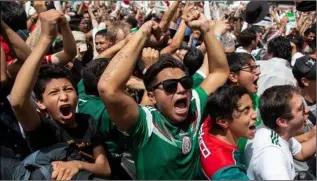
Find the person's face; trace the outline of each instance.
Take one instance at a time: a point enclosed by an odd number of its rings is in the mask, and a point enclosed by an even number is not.
[[[83,16],[83,20],[87,22],[91,21],[90,20],[90,17],[88,13],[84,13]]]
[[[182,62],[183,62],[184,58],[184,57],[188,51],[189,50],[181,49],[179,50],[178,50],[174,53],[174,57],[178,60]]]
[[[175,124],[183,122],[187,118],[189,109],[190,101],[192,96],[191,93],[191,89],[185,89],[178,81],[177,89],[175,93],[169,93],[165,91],[162,84],[156,89],[152,92],[147,93],[151,101],[161,113],[173,123]],[[165,68],[156,76],[156,80],[153,85],[156,85],[161,82],[166,80],[173,79],[179,79],[185,76],[185,72],[178,68]]]
[[[83,20],[82,20],[79,25],[79,30],[84,33],[87,33],[88,31],[88,22]]]
[[[248,64],[242,67],[242,71],[241,69],[238,73],[230,73],[230,77],[231,81],[247,89],[248,92],[252,94],[257,93],[258,89],[257,82],[259,78],[260,72],[260,68],[258,67],[256,67],[256,65],[255,61],[251,60],[250,60]]]
[[[306,40],[310,42],[314,40],[315,38],[315,33],[311,33],[313,32],[309,33],[307,37],[306,36]]]
[[[246,94],[242,96],[238,102],[238,108],[233,111],[232,116],[233,120],[232,121],[228,121],[228,128],[235,138],[238,139],[242,137],[245,138],[249,139],[253,139],[256,131],[255,124],[257,118],[257,114],[253,107],[252,101],[249,95],[247,94]]]
[[[289,104],[291,108],[291,113],[293,117],[294,118],[288,121],[287,122],[287,130],[291,137],[295,136],[304,133],[305,123],[308,117],[309,108],[305,105],[303,100],[299,94],[295,93],[294,93],[292,98],[289,103]]]
[[[56,79],[53,79],[46,83],[45,90],[42,96],[44,100],[40,101],[36,101],[40,109],[45,110],[47,111],[52,118],[60,124],[67,126],[72,126],[74,123],[74,118],[78,99],[77,94],[74,87],[73,86],[70,81],[64,78],[60,78]]]
[[[101,35],[97,35],[95,39],[95,44],[96,50],[98,53],[99,54],[101,53],[113,45],[113,42],[109,39],[108,39],[105,37]]]

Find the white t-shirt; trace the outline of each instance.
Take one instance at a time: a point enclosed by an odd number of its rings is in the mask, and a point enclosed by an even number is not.
[[[257,85],[258,83],[258,90],[257,94],[260,96],[267,88],[278,85],[292,85],[296,87],[297,85],[297,81],[294,76],[292,70],[292,68],[290,64],[287,60],[275,57],[268,60],[260,61],[256,61],[256,64],[261,66],[260,67],[261,73],[258,80]]]
[[[253,140],[248,140],[244,154],[248,177],[252,180],[293,180],[295,176],[295,170],[294,166],[293,155],[295,155],[301,151],[301,145],[296,139],[292,138],[287,142],[282,138],[274,131],[261,124],[258,129]]]

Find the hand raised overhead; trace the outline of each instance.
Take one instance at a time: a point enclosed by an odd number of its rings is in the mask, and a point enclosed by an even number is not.
[[[53,40],[56,38],[57,34],[57,25],[62,21],[63,15],[59,12],[55,10],[50,10],[40,14],[41,28],[41,34],[42,36],[51,40]]]

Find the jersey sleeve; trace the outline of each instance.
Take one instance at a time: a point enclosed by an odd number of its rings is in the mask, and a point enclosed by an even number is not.
[[[283,154],[282,150],[276,147],[271,146],[263,149],[261,152],[255,159],[252,166],[253,167],[254,175],[256,175],[259,180],[291,180],[294,178],[290,178],[288,168],[288,164],[290,164],[287,160],[285,155]]]
[[[291,149],[292,155],[294,156],[300,152],[302,148],[301,144],[294,138],[291,138],[289,141],[289,142]]]
[[[245,169],[241,168],[238,166],[230,166],[226,167],[217,171],[210,179],[213,180],[250,180],[245,171]]]
[[[195,88],[199,86],[203,81],[206,77],[206,75],[202,72],[198,70],[192,77],[193,79],[193,88]]]
[[[153,116],[151,112],[151,108],[149,107],[144,107],[139,105],[138,110],[139,108],[139,115],[137,120],[134,126],[128,130],[128,134],[132,137],[134,149],[139,149],[146,144],[149,139],[151,136],[154,129],[153,118]]]

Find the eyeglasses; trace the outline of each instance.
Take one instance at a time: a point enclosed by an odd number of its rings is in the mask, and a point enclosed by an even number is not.
[[[193,82],[192,77],[188,76],[186,76],[179,79],[170,79],[160,82],[152,87],[153,88],[148,88],[148,91],[153,91],[159,87],[161,85],[163,85],[163,89],[168,93],[175,93],[177,90],[178,83],[180,83],[183,87],[185,89],[191,89],[193,85]]]
[[[259,69],[260,65],[253,65],[251,66],[245,67],[240,69],[240,71],[244,71],[249,72],[254,74],[257,73],[258,69]]]

